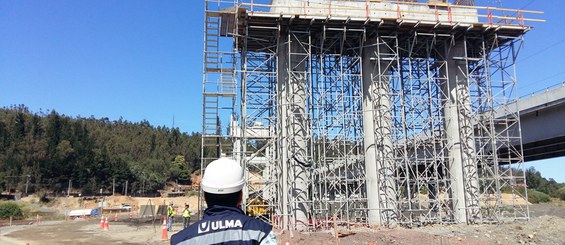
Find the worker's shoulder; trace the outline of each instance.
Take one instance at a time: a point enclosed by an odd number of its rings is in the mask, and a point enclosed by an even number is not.
[[[272,228],[273,227],[269,224],[256,218],[244,215],[240,215],[245,218],[242,218],[243,224],[246,227],[253,228],[257,229],[270,231]]]
[[[180,231],[179,232],[172,235],[170,240],[170,244],[173,245],[178,244],[190,238],[192,233],[188,232],[188,229],[185,229]]]
[[[176,233],[171,236],[171,244],[177,244],[187,240],[197,235],[198,233],[198,228],[202,220],[200,220],[190,225],[186,228]]]

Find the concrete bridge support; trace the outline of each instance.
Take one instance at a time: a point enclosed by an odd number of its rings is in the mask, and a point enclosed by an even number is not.
[[[279,137],[281,145],[281,161],[283,174],[282,187],[283,227],[291,226],[299,230],[305,229],[308,225],[308,219],[309,181],[307,172],[309,163],[307,152],[308,123],[306,112],[306,102],[307,64],[309,60],[308,44],[301,43],[309,40],[300,40],[290,32],[281,32],[278,42],[278,50],[277,54],[278,64],[278,74],[277,78],[280,127],[281,133]],[[295,218],[289,221],[289,215]]]
[[[449,161],[448,165],[451,182],[451,186],[453,202],[453,208],[455,220],[461,223],[474,223],[479,213],[479,192],[476,156],[473,131],[473,126],[471,118],[471,98],[470,93],[466,46],[465,40],[456,40],[454,44],[446,43],[444,57],[447,61],[445,66],[440,71],[440,76],[445,79],[442,85],[442,92],[445,97],[444,109],[445,127],[447,139],[448,157]]]
[[[397,223],[396,204],[396,184],[394,178],[394,160],[392,156],[391,110],[389,90],[390,80],[389,72],[396,53],[380,38],[372,38],[365,43],[362,55],[363,111],[364,148],[368,207],[368,224],[373,225],[382,225],[393,226]]]

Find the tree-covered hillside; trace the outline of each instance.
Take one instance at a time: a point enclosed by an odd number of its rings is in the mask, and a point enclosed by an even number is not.
[[[121,192],[128,181],[128,192],[134,194],[153,193],[162,188],[167,181],[176,181],[187,184],[190,180],[190,173],[199,167],[200,135],[195,133],[190,135],[180,132],[178,128],[154,127],[146,121],[135,123],[123,120],[111,121],[106,118],[98,119],[92,118],[73,118],[60,114],[55,111],[35,113],[30,112],[24,105],[0,109],[0,189],[25,191],[25,183],[29,181],[28,193],[42,190],[60,193],[67,190],[69,181],[74,189],[80,189],[84,195],[96,193],[100,190],[112,191],[112,183],[115,178],[116,192]]]
[[[545,202],[550,201],[550,197],[559,198],[565,201],[565,183],[559,183],[551,178],[547,179],[542,177],[541,173],[533,167],[529,167],[525,172],[526,178],[526,182],[529,189],[528,191],[528,195],[530,202],[536,203],[541,202]]]

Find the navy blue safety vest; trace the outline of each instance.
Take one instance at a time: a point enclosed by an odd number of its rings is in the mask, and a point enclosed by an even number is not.
[[[251,217],[245,215],[241,209],[233,207],[217,206],[212,206],[205,210],[203,219],[191,225],[185,229],[175,234],[171,238],[171,245],[204,244],[260,244],[265,239],[272,229],[271,225]]]

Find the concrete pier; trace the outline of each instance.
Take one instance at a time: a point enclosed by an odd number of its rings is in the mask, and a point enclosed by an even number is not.
[[[473,134],[473,126],[471,120],[471,100],[469,90],[469,85],[467,65],[465,58],[467,56],[466,51],[465,40],[457,40],[454,44],[448,43],[445,48],[446,65],[441,70],[441,77],[448,79],[442,84],[443,94],[448,97],[445,99],[444,110],[445,126],[447,137],[448,156],[449,162],[448,166],[451,179],[451,186],[453,202],[453,210],[456,221],[463,223],[472,223],[474,218],[478,215],[478,185],[477,166],[473,156],[476,155]]]
[[[397,221],[397,217],[395,212],[396,188],[395,180],[393,179],[394,167],[394,161],[392,157],[392,145],[390,101],[390,97],[388,92],[390,80],[388,73],[393,59],[390,47],[383,43],[383,41],[377,38],[372,38],[365,43],[362,56],[363,108],[363,120],[364,142],[365,164],[367,184],[368,214],[368,220],[370,225],[395,225]]]
[[[305,229],[308,225],[308,204],[309,196],[308,192],[307,159],[307,144],[308,124],[306,116],[306,84],[307,80],[306,71],[306,65],[308,54],[303,45],[294,36],[287,32],[283,33],[279,40],[277,56],[278,60],[278,75],[277,79],[278,93],[280,105],[280,127],[282,131],[282,150],[281,159],[283,166],[283,211],[285,215],[283,217],[283,226],[290,225],[300,230]],[[288,220],[288,214],[291,214],[294,219]]]

